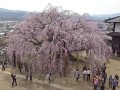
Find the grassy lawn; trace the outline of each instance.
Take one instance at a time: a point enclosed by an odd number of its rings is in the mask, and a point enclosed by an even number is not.
[[[68,77],[59,77],[59,75],[55,76],[56,75],[52,75],[52,82],[55,83],[68,87],[74,88],[74,90],[93,90],[93,87],[92,82],[84,81],[83,82],[82,75],[81,76],[80,80],[78,81],[80,82],[76,82],[75,79],[74,75],[75,67],[76,64],[75,64],[71,66],[73,68],[69,71],[71,72],[66,76]],[[108,75],[112,75],[115,76],[113,75],[118,74],[120,78],[120,57],[113,57],[115,58],[111,58],[109,62],[107,64],[107,68],[106,72],[107,70],[107,75],[110,76]],[[83,65],[87,63],[85,63],[86,61],[86,55],[84,51],[81,53],[83,54],[79,53],[79,58],[80,60],[79,65],[79,69],[82,70]],[[36,76],[38,77],[35,76],[35,77],[44,81],[44,77],[41,77],[41,75]],[[104,90],[110,90],[112,89],[108,88],[108,79],[106,83],[106,89]],[[120,90],[120,87],[118,87],[117,86],[117,90]],[[18,69],[16,69],[17,73],[19,73]],[[12,71],[8,68],[7,69],[8,71]],[[82,73],[82,71],[80,72]],[[120,84],[118,85],[120,86]],[[75,56],[75,53],[74,54]],[[82,61],[84,62],[81,62]]]
[[[120,77],[120,58],[114,58],[110,59],[109,63],[107,65],[107,71],[108,75],[113,75],[118,74]]]

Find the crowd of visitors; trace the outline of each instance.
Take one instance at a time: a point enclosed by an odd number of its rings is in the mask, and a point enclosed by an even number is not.
[[[94,89],[94,90],[98,90],[99,87],[100,89],[101,90],[105,90],[106,80],[108,80],[109,84],[108,82],[109,88],[112,88],[112,90],[116,90],[116,88],[118,85],[119,80],[119,76],[116,74],[115,73],[114,78],[112,75],[108,76],[107,77],[106,68],[106,64],[102,64],[104,65],[101,65],[101,67],[96,69],[93,70],[95,71],[90,70],[90,68],[87,68],[86,65],[83,67],[82,72],[83,77],[83,81],[91,81],[93,83]],[[78,82],[78,81],[80,77],[80,71],[77,69],[75,72],[76,81]]]

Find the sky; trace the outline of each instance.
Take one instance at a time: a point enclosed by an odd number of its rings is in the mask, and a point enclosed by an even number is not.
[[[54,6],[60,6],[65,10],[71,10],[71,11],[79,13],[79,14],[88,13],[91,15],[105,14],[109,14],[120,13],[120,0],[0,0],[0,8],[3,8],[12,10],[16,10],[31,11],[42,11],[49,3]]]

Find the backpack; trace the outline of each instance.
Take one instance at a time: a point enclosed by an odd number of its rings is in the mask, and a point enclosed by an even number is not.
[[[112,84],[113,86],[117,86],[117,81],[114,79],[113,78]]]

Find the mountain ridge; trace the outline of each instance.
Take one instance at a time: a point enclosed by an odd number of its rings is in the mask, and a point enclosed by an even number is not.
[[[31,12],[19,10],[11,10],[3,8],[0,8],[0,20],[3,21],[20,21],[24,19],[27,15],[27,14]],[[105,21],[103,20],[110,18],[108,17],[112,18],[118,16],[120,16],[120,13],[116,13],[112,14],[108,14],[94,15],[90,15],[91,19],[99,21]]]

